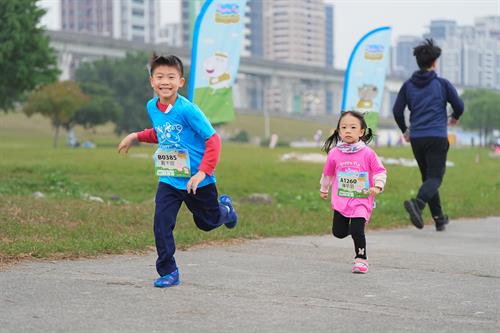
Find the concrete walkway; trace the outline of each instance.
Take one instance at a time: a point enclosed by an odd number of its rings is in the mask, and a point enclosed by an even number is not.
[[[176,256],[181,271],[182,285],[168,289],[153,289],[155,253],[144,256],[116,256],[93,260],[24,263],[0,272],[0,332],[476,332],[500,332],[500,217],[483,219],[452,221],[445,233],[436,233],[430,225],[422,230],[411,228],[388,231],[369,231],[367,238],[371,271],[366,275],[355,275],[350,272],[353,247],[351,239],[338,240],[331,236],[270,239],[244,242],[236,245],[179,251]]]

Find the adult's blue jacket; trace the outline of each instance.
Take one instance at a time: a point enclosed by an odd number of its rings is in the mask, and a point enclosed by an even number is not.
[[[395,120],[403,133],[407,130],[404,114],[406,105],[410,111],[410,138],[447,137],[448,116],[446,107],[449,102],[453,110],[451,117],[458,119],[462,114],[464,109],[464,105],[456,90],[448,80],[438,77],[434,71],[421,70],[413,73],[412,77],[404,83],[399,92],[393,107],[393,112]]]

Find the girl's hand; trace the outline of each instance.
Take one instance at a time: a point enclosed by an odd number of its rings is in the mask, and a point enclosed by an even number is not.
[[[369,192],[371,193],[369,194],[377,195],[382,192],[382,189],[379,187],[370,187]]]
[[[326,200],[328,197],[328,192],[321,192],[320,190],[320,197],[324,200]]]
[[[128,135],[119,143],[118,148],[118,153],[121,153],[122,151],[126,154],[134,142],[138,141],[137,134],[135,133],[131,133]]]
[[[195,175],[191,177],[187,184],[187,192],[189,193],[193,192],[193,194],[196,194],[196,190],[199,184],[200,183],[204,180],[206,176],[205,172],[201,171],[198,171]]]

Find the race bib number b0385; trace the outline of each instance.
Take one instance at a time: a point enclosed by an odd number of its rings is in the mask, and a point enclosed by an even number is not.
[[[180,149],[159,149],[154,153],[155,172],[157,176],[184,177],[191,177],[190,163],[188,151]]]

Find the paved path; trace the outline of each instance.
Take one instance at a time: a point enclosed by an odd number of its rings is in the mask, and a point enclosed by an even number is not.
[[[500,332],[500,218],[453,221],[445,233],[437,233],[429,225],[422,231],[412,228],[367,233],[371,271],[366,275],[351,274],[352,243],[350,239],[338,240],[330,236],[269,239],[244,242],[236,245],[179,251],[176,257],[181,270],[182,285],[168,289],[152,288],[155,255],[135,256],[116,256],[93,260],[64,261],[20,264],[0,273],[0,332],[475,332]]]

